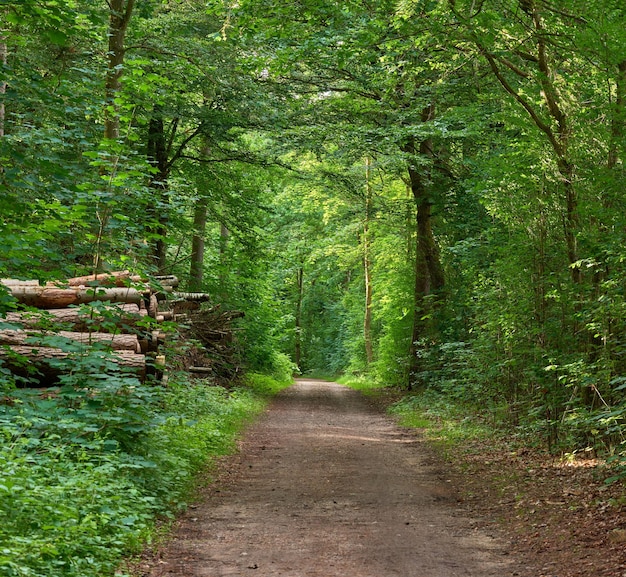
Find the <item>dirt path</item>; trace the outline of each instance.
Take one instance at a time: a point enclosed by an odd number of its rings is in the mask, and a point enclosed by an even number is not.
[[[240,453],[228,463],[228,473],[209,489],[205,500],[186,514],[162,556],[145,574],[154,577],[284,576],[289,577],[474,577],[526,575],[507,552],[505,543],[488,534],[462,512],[454,488],[419,438],[404,431],[370,405],[361,395],[339,385],[322,381],[300,380],[276,399],[264,417],[246,433]]]

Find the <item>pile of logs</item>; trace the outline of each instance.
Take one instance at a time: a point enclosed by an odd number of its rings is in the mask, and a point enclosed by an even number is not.
[[[174,276],[154,277],[153,283],[124,271],[72,278],[62,282],[40,285],[38,281],[4,279],[0,281],[21,305],[21,311],[8,313],[4,319],[0,319],[4,327],[0,332],[0,357],[4,365],[15,373],[30,377],[43,384],[58,375],[61,359],[71,361],[77,354],[98,346],[109,351],[106,359],[144,379],[148,374],[156,374],[166,361],[159,353],[159,345],[163,339],[163,333],[154,329],[158,321],[175,320],[173,311],[160,310],[160,305],[169,293],[178,298],[186,298],[174,292],[178,282]],[[147,323],[144,317],[152,317],[155,322]]]
[[[0,283],[19,302],[18,311],[7,313],[4,318],[0,317],[0,364],[23,378],[28,386],[48,386],[55,383],[61,373],[75,370],[77,360],[96,349],[105,351],[102,364],[112,363],[144,380],[148,376],[160,377],[166,362],[162,349],[165,337],[161,322],[170,321],[176,322],[178,338],[186,343],[182,352],[168,362],[168,367],[183,370],[218,384],[225,385],[237,376],[242,364],[232,321],[244,316],[242,312],[221,310],[220,306],[205,305],[210,299],[206,293],[177,292],[178,280],[175,276],[158,276],[150,280],[123,271],[73,278],[43,285],[36,281],[0,279]],[[90,355],[91,362],[98,356]]]

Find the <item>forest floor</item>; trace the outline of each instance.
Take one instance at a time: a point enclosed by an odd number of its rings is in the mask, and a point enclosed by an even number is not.
[[[256,575],[260,577],[463,577],[626,577],[626,518],[618,487],[605,488],[590,466],[565,466],[529,452],[512,453],[503,446],[469,447],[448,460],[419,432],[401,428],[381,410],[384,400],[374,400],[334,383],[302,379],[276,398],[262,418],[245,433],[238,453],[221,461],[216,479],[202,490],[197,502],[177,522],[167,544],[145,555],[134,567],[135,574],[145,577],[211,577]]]
[[[622,483],[607,485],[604,481],[607,473],[598,459],[579,459],[570,461],[531,449],[511,451],[506,444],[475,442],[454,464],[455,474],[462,484],[461,490],[468,512],[481,519],[483,523],[496,526],[507,535],[510,552],[519,559],[531,560],[540,571],[537,575],[552,577],[626,577],[626,489]]]

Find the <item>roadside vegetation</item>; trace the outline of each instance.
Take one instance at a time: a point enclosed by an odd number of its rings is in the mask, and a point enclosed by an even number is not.
[[[506,432],[507,422],[494,423],[490,413],[482,414],[469,404],[463,405],[452,402],[449,397],[431,390],[411,391],[403,391],[395,387],[390,387],[367,377],[357,377],[343,376],[336,381],[360,392],[371,399],[397,420],[399,425],[412,429],[418,429],[436,446],[446,453],[454,454],[461,449],[464,443],[478,442],[512,437]]]
[[[66,384],[54,392],[31,389],[16,390],[0,406],[0,575],[10,577],[93,577],[113,574],[122,557],[130,554],[152,539],[155,529],[184,509],[193,495],[194,481],[199,472],[209,470],[213,459],[233,451],[237,436],[244,426],[261,411],[270,397],[291,382],[290,372],[270,376],[251,373],[231,388],[216,387],[202,380],[191,380],[184,374],[172,375],[165,388],[144,384],[122,375],[97,384],[97,389],[88,381]]]
[[[507,416],[490,410],[480,410],[475,403],[450,400],[450,395],[432,390],[400,391],[365,377],[341,377],[338,381],[361,392],[396,419],[399,425],[415,431],[445,464],[440,471],[442,482],[458,488],[456,504],[488,527],[503,531],[503,538],[510,539],[511,550],[529,558],[546,576],[558,572],[566,577],[613,577],[626,560],[626,534],[623,523],[626,500],[624,496],[622,468],[606,454],[598,454],[595,450],[567,451],[565,443],[559,451],[549,451],[544,438],[536,433],[535,427],[513,426]]]
[[[624,475],[620,460],[615,458],[613,453],[607,450],[602,451],[590,446],[577,450],[571,451],[574,440],[566,437],[558,447],[549,447],[541,430],[534,421],[524,424],[512,424],[505,406],[479,407],[469,399],[453,398],[450,394],[430,388],[413,391],[404,391],[388,386],[368,377],[343,376],[337,381],[369,397],[396,419],[401,426],[418,430],[451,461],[457,461],[461,455],[481,454],[488,446],[487,451],[496,448],[505,453],[516,454],[520,451],[552,463],[559,462],[565,464],[577,462],[586,463],[597,471],[595,477],[599,482],[609,485],[623,480]],[[570,434],[575,435],[575,428]]]

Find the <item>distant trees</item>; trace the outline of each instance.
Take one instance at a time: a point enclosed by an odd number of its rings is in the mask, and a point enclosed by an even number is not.
[[[562,1],[552,3],[500,0],[478,3],[458,1],[447,3],[403,2],[333,6],[315,2],[289,7],[270,2],[239,5],[255,25],[249,38],[262,44],[258,67],[277,89],[289,88],[287,99],[291,107],[288,128],[273,137],[287,149],[312,154],[322,162],[310,168],[325,175],[322,236],[333,243],[325,250],[316,243],[304,255],[304,285],[298,285],[298,333],[340,335],[341,349],[322,339],[299,340],[298,348],[303,368],[337,368],[336,358],[353,370],[369,370],[389,381],[411,386],[437,387],[456,397],[503,409],[512,421],[534,423],[551,443],[559,439],[560,428],[580,437],[574,443],[614,443],[614,426],[623,419],[622,389],[624,328],[620,287],[623,283],[623,200],[620,193],[624,136],[624,57],[623,10],[619,3]],[[340,228],[354,244],[367,229],[362,257],[349,261],[336,257]],[[368,155],[375,159],[377,182],[369,202],[357,168]],[[321,288],[320,253],[337,274]],[[341,197],[341,221],[327,209]],[[370,300],[371,321],[356,303]],[[371,344],[361,331],[370,325]],[[365,217],[356,207],[368,206]],[[321,333],[318,318],[326,319]]]
[[[565,426],[576,444],[613,444],[623,420],[624,347],[626,342],[623,167],[626,132],[626,40],[621,2],[505,0],[430,2],[402,1],[292,4],[270,1],[233,3],[92,1],[78,3],[8,2],[1,34],[0,143],[3,195],[0,213],[3,276],[68,277],[111,264],[175,272],[196,290],[208,290],[227,305],[247,310],[243,339],[255,364],[271,363],[271,349],[287,351],[303,371],[363,371],[398,386],[433,387],[541,430],[552,444]]]

